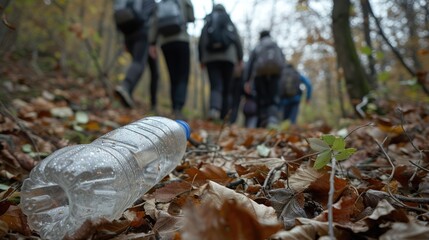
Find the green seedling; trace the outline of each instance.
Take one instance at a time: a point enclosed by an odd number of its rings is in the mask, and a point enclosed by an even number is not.
[[[313,167],[318,170],[322,168],[331,162],[332,158],[334,158],[338,161],[342,161],[347,159],[357,150],[354,148],[346,148],[346,144],[344,138],[331,135],[324,135],[319,138],[309,138],[308,141],[312,150],[318,152],[316,160]]]

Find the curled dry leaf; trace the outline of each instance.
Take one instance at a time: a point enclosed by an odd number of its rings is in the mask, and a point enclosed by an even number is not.
[[[259,221],[269,224],[277,224],[278,222],[276,213],[274,208],[259,204],[255,202],[246,196],[216,183],[210,180],[206,186],[205,186],[201,195],[201,200],[202,204],[210,202],[216,207],[220,207],[224,201],[228,199],[232,199],[240,205],[245,208],[249,210],[252,214],[254,214]]]
[[[295,219],[299,217],[307,217],[307,216],[303,208],[304,204],[304,195],[301,193],[297,193],[291,189],[276,189],[270,191],[270,195],[271,195],[270,199],[272,206],[275,210],[279,218],[279,219],[283,221],[284,227],[287,230],[291,229],[295,224]]]
[[[191,183],[187,182],[173,182],[168,184],[163,187],[156,190],[154,194],[156,202],[168,202],[175,198],[177,196],[183,193],[188,192],[192,189],[192,187]]]
[[[228,176],[226,172],[220,167],[213,165],[209,164],[205,164],[199,169],[193,167],[185,170],[185,173],[189,175],[188,176],[187,181],[194,185],[200,186],[205,184],[208,180],[214,181],[224,185],[232,181],[232,178]]]
[[[340,199],[340,200],[332,206],[333,216],[333,222],[343,224],[351,222],[352,217],[355,212],[354,210],[355,206],[354,206],[356,199],[357,196],[345,196],[341,198]],[[315,218],[317,220],[324,221],[328,221],[328,210],[325,210],[322,214]]]
[[[290,176],[289,181],[289,186],[297,192],[300,192],[304,190],[314,182],[318,179],[323,176],[323,173],[305,165],[301,165],[296,171],[295,173]]]
[[[311,226],[310,231],[312,231],[316,232],[318,237],[327,236],[328,236],[329,223],[328,222],[324,222],[312,219],[304,218],[297,218],[297,226],[294,228],[302,228],[302,226]],[[334,226],[334,236],[338,239],[352,239],[350,234],[349,231],[338,228]]]
[[[3,222],[7,223],[9,229],[13,231],[18,232],[24,235],[25,236],[31,236],[31,231],[27,223],[27,219],[25,215],[24,215],[19,207],[14,205],[10,205],[6,212],[2,215],[0,217],[0,222]]]
[[[204,239],[209,240],[226,239],[249,240],[254,240],[267,239],[282,228],[280,224],[268,225],[261,224],[255,216],[255,215],[242,205],[234,200],[226,200],[218,206],[213,203],[208,201],[199,206],[191,205],[185,210],[186,224],[183,230],[182,235],[183,239],[192,240],[197,240]]]
[[[407,239],[429,239],[429,228],[425,225],[422,224],[415,221],[411,221],[413,222],[406,223],[396,222],[392,224],[392,228],[381,236],[380,236],[379,240],[386,240]]]
[[[9,228],[7,223],[1,220],[0,221],[0,238],[4,238],[7,234],[9,232]]]
[[[386,220],[397,222],[409,222],[409,220],[406,214],[401,210],[395,209],[386,199],[382,199],[374,210],[372,214],[368,217],[368,219],[375,220],[381,219]]]
[[[328,195],[330,188],[330,182],[329,178],[330,178],[329,173],[325,173],[325,174],[309,185],[306,191],[312,194],[314,200],[319,202],[320,203],[325,207],[328,201]],[[335,187],[334,196],[334,202],[338,200],[344,190],[348,187],[348,183],[347,180],[336,177],[334,179],[334,189]]]
[[[173,236],[181,229],[182,229],[185,223],[183,217],[175,216],[171,215],[168,213],[164,211],[159,211],[158,213],[157,220],[154,226],[153,227],[153,231],[157,233],[161,238],[162,239],[172,239],[172,235]]]

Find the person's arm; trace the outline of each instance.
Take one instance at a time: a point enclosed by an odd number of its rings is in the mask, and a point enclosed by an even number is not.
[[[202,29],[201,32],[198,44],[198,56],[200,64],[202,68],[204,67],[204,63],[202,62],[203,58],[203,55],[205,51],[206,39],[207,28],[207,24],[205,24]],[[206,18],[209,17],[208,15]]]
[[[158,58],[157,57],[157,47],[156,45],[158,37],[157,24],[157,8],[155,5],[155,7],[153,10],[149,19],[149,30],[148,34],[149,50],[149,55],[154,59]]]
[[[247,63],[244,68],[243,75],[244,88],[244,92],[249,95],[252,95],[253,81],[254,76],[253,75],[253,67],[256,56],[256,49],[254,49],[251,53],[251,54]]]
[[[234,44],[237,50],[237,58],[240,63],[241,64],[242,64],[244,52],[243,54],[243,47],[241,42],[241,38],[235,25],[233,23],[234,31]]]
[[[301,74],[301,82],[305,85],[306,91],[306,100],[308,103],[311,99],[312,95],[312,86],[310,80],[308,78]]]
[[[189,24],[190,23],[195,21],[195,17],[194,12],[193,5],[191,1],[192,0],[187,0],[185,1],[186,15],[186,20]]]

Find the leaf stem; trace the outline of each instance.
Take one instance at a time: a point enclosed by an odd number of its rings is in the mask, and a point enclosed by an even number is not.
[[[335,239],[334,233],[333,222],[333,206],[335,187],[335,177],[336,163],[336,159],[333,155],[331,161],[330,185],[329,195],[328,202],[328,215],[329,233],[330,239]]]

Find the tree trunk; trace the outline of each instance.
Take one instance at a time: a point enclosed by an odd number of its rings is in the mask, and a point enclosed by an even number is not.
[[[401,8],[404,10],[407,22],[408,31],[409,35],[409,40],[408,38],[411,58],[413,62],[414,68],[417,71],[421,71],[421,64],[418,59],[417,54],[417,52],[419,48],[417,32],[416,13],[414,10],[414,2],[412,1],[405,0],[401,0],[400,3]]]
[[[372,51],[373,50],[372,41],[370,34],[370,17],[369,13],[368,2],[370,0],[361,0],[361,5],[363,17],[363,26],[365,42],[367,46],[371,49],[371,53],[367,54],[368,61],[369,77],[369,83],[371,87],[371,88],[375,89],[379,86],[378,85],[376,77],[375,64],[375,60]]]
[[[2,49],[3,50],[7,49],[7,40],[8,32],[9,34],[11,30],[12,31],[5,23],[0,21],[0,53],[2,53]],[[10,2],[10,0],[0,0],[0,17],[3,18],[5,9],[6,9]],[[5,19],[7,19],[6,16]]]
[[[349,19],[350,17],[350,0],[334,0],[332,16],[332,24],[334,40],[334,45],[341,68],[343,69],[346,83],[346,87],[352,106],[355,106],[360,103],[363,97],[369,93],[370,89],[368,83],[368,78],[362,66],[355,47],[352,36]]]

